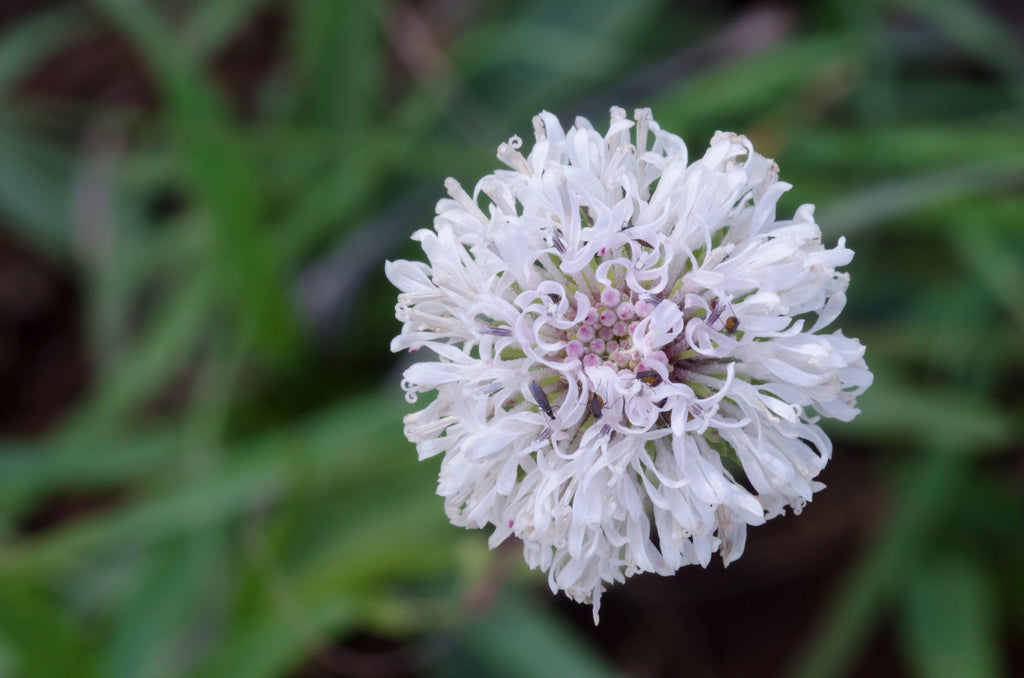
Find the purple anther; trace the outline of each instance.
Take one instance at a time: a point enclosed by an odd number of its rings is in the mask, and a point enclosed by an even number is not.
[[[720,317],[724,310],[724,305],[719,305],[717,300],[712,300],[709,305],[711,312],[706,319],[706,323],[709,327]]]
[[[513,333],[511,329],[507,327],[501,327],[488,324],[483,326],[483,332],[486,334],[499,337],[507,337],[512,336]]]
[[[558,233],[554,233],[552,236],[552,243],[555,248],[560,254],[564,255],[566,250],[565,245]]]

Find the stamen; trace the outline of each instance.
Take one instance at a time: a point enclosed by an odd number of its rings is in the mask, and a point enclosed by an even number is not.
[[[477,218],[483,224],[489,224],[489,219],[483,212],[475,201],[469,196],[456,179],[450,177],[445,180],[445,187],[450,197],[457,201],[468,212]]]
[[[401,293],[398,297],[398,303],[405,307],[419,303],[439,300],[444,299],[444,295],[438,292],[421,292],[417,293]]]
[[[616,149],[605,170],[602,176],[601,181],[604,186],[610,186],[612,182],[612,177],[625,158],[632,149],[631,145],[619,145]]]
[[[434,274],[432,280],[437,286],[451,291],[465,298],[474,298],[477,294],[467,287],[460,281],[456,279],[446,271],[440,270]]]
[[[649,127],[649,123],[653,118],[651,108],[637,108],[634,112],[634,119],[636,122],[636,149],[638,158],[646,152],[647,136]]]
[[[634,119],[636,122],[636,144],[637,174],[640,179],[639,183],[640,197],[644,200],[649,199],[649,189],[647,181],[644,179],[646,170],[646,162],[643,157],[647,149],[647,137],[650,121],[654,119],[650,108],[639,108],[634,110]]]
[[[503,193],[499,191],[497,183],[493,177],[489,176],[480,182],[480,188],[497,207],[504,213],[510,215],[518,215],[518,212],[513,204],[508,201]]]
[[[450,426],[458,423],[459,419],[456,415],[449,415],[433,421],[428,421],[424,423],[417,422],[415,426],[410,427],[414,432],[424,436],[435,437]]]
[[[532,119],[532,124],[535,138],[538,142],[546,140],[546,128],[540,115],[535,115]]]
[[[485,323],[481,323],[481,329],[486,334],[499,337],[509,337],[513,335],[513,333],[511,329],[507,327],[497,326]]]
[[[564,255],[566,251],[565,245],[558,233],[553,233],[551,237],[552,244],[559,253],[559,254]]]
[[[532,176],[532,172],[529,167],[524,157],[518,150],[522,145],[522,141],[520,137],[514,135],[506,142],[499,145],[497,151],[497,158],[508,166],[528,176]]]

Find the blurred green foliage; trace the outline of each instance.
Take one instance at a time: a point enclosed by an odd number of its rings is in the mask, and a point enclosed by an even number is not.
[[[331,643],[363,631],[409,644],[403,665],[435,675],[600,676],[615,669],[539,597],[495,593],[494,568],[513,567],[510,590],[532,581],[514,552],[488,555],[484,538],[449,526],[434,491],[434,466],[421,465],[402,436],[396,362],[388,353],[393,295],[381,276],[385,257],[415,256],[404,237],[427,223],[445,175],[470,180],[494,167],[493,148],[543,108],[602,117],[609,105],[652,105],[659,123],[699,148],[716,128],[746,132],[797,189],[786,199],[815,202],[828,241],[845,234],[857,254],[844,332],[863,339],[876,380],[855,422],[830,428],[840,455],[863,449],[884,468],[894,505],[886,524],[843,580],[791,671],[806,678],[843,675],[881,624],[894,620],[907,673],[925,677],[1006,675],[1004,648],[1024,638],[1024,508],[1019,458],[1024,406],[1024,61],[1019,33],[970,0],[883,0],[786,8],[687,6],[660,1],[413,3],[372,0],[223,0],[218,2],[94,0],[44,6],[0,30],[0,213],[9,233],[77,281],[94,375],[88,392],[52,433],[0,443],[0,676],[281,676],[311,665],[332,670]],[[76,44],[111,34],[128,42],[156,96],[154,105],[126,105],[19,94],[18,83]],[[284,31],[249,105],[231,97],[212,65],[243,29],[262,15]],[[63,496],[106,496],[101,507],[40,530],[24,529],[34,512]],[[348,659],[347,670],[366,676],[389,669]],[[444,32],[421,10],[453,13]],[[325,274],[324,285],[295,285],[313,269]],[[338,304],[304,298],[327,285]]]

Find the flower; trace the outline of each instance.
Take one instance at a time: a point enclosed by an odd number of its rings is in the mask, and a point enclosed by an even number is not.
[[[535,145],[525,157],[518,136],[498,146],[498,157],[507,167],[479,180],[471,197],[453,178],[445,183],[450,198],[439,201],[433,228],[414,233],[430,262],[387,261],[386,275],[400,291],[396,315],[404,325],[391,350],[430,348],[436,359],[415,363],[405,372],[403,387],[411,403],[419,393],[438,391],[432,403],[405,418],[405,432],[423,460],[443,453],[438,489],[451,522],[471,529],[492,526],[491,547],[514,535],[523,541],[526,563],[547,572],[551,590],[593,605],[595,624],[605,585],[645,571],[669,575],[685,564],[707,565],[716,550],[727,565],[743,553],[747,526],[804,506],[823,485],[815,480],[831,455],[831,444],[817,424],[822,416],[847,421],[857,415],[856,399],[872,382],[861,343],[838,332],[823,333],[843,308],[849,276],[836,270],[853,259],[842,237],[831,250],[823,246],[811,205],[800,206],[792,220],[776,220],[776,202],[791,185],[779,181],[777,164],[755,152],[745,136],[718,132],[703,157],[689,164],[684,141],[660,128],[647,108],[636,110],[632,121],[616,106],[603,136],[581,117],[567,131],[546,111],[534,118]]]

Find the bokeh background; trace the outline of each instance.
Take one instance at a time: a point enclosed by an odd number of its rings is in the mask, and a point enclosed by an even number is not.
[[[951,678],[1024,675],[1024,117],[1024,6],[1013,0],[894,0],[803,2],[356,0],[1,0],[0,28],[0,677],[613,676],[910,676]],[[827,427],[837,445],[821,492],[803,512],[751,530],[745,556],[731,567],[687,568],[671,579],[645,575],[608,591],[596,629],[588,608],[551,595],[513,542],[490,553],[485,534],[450,527],[434,490],[439,460],[420,463],[401,433],[400,374],[409,357],[389,354],[395,294],[383,277],[383,259],[418,257],[407,235],[428,224],[447,175],[467,185],[497,166],[495,147],[515,132],[529,138],[531,116],[545,107],[569,122],[580,113],[605,126],[610,105],[647,106],[698,155],[716,128],[745,132],[793,185],[781,213],[812,201],[829,245],[844,233],[855,252],[848,308],[838,325],[864,342],[876,379],[855,422]]]

